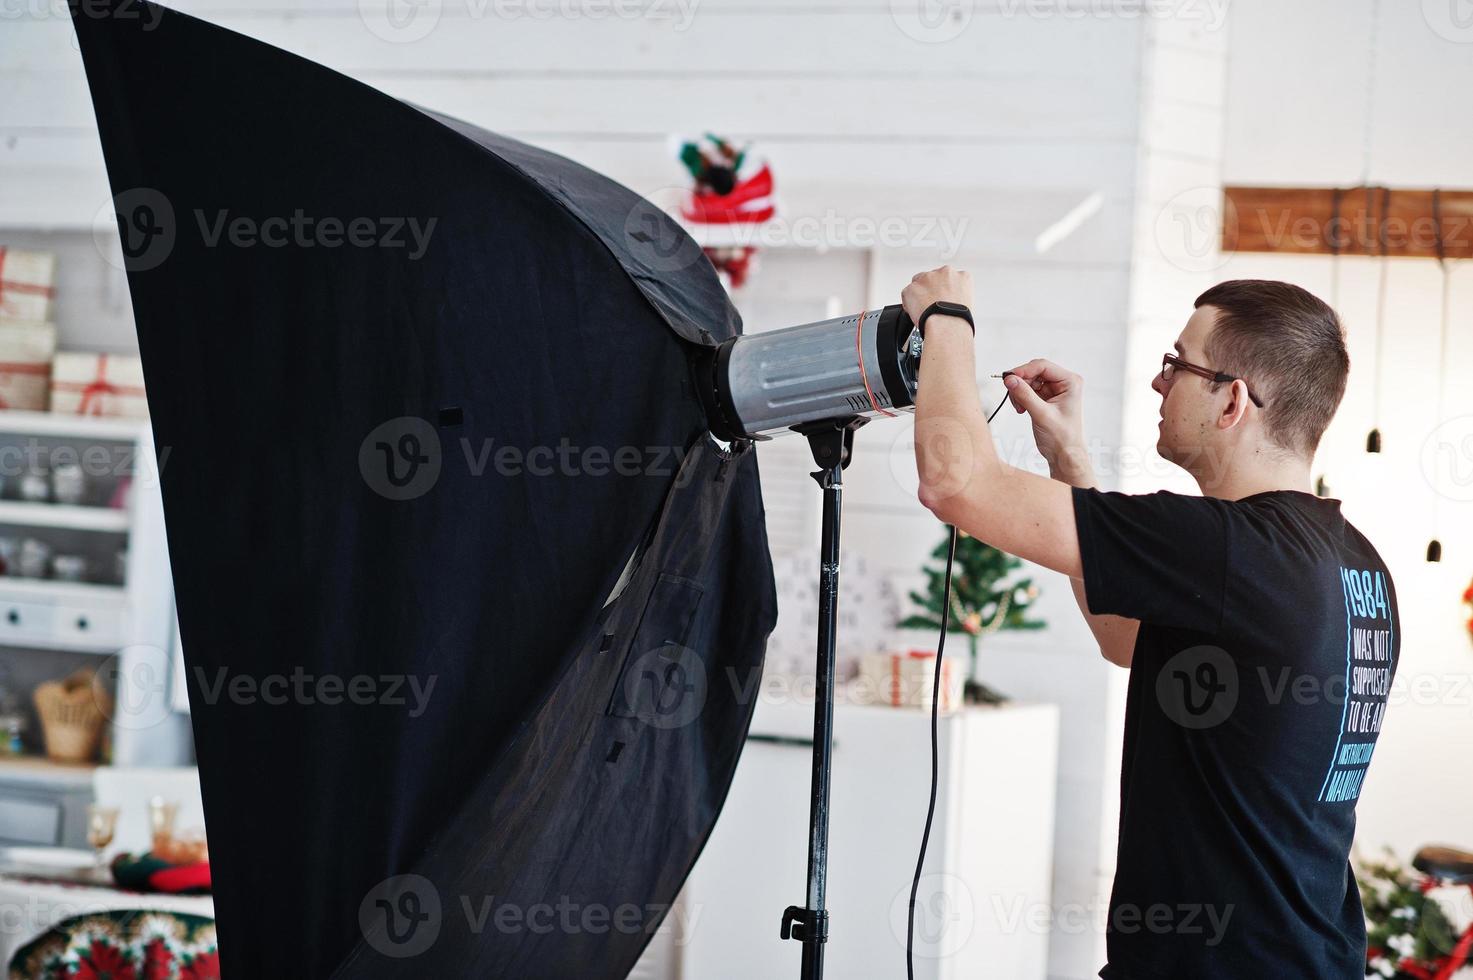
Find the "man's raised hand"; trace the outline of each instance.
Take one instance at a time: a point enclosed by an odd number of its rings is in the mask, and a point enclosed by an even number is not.
[[[969,272],[946,266],[916,274],[902,292],[902,306],[913,322],[917,321],[926,308],[938,301],[957,303],[971,308],[973,304],[973,288]]]

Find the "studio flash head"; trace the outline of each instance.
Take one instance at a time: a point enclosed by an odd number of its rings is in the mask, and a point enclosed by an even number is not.
[[[760,440],[794,431],[806,423],[854,417],[890,417],[913,410],[923,340],[900,305],[764,332],[737,336],[698,354],[695,369],[697,386],[714,436],[723,440]]]

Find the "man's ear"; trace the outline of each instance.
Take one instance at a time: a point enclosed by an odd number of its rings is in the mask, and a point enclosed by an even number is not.
[[[1229,383],[1227,402],[1219,416],[1218,424],[1219,428],[1225,430],[1230,429],[1240,423],[1246,414],[1249,402],[1247,383],[1240,379],[1236,379]]]

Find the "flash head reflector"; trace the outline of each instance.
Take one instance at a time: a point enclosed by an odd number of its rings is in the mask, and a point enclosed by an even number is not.
[[[728,339],[718,347],[700,352],[695,367],[697,385],[713,436],[725,440],[759,440],[793,431],[795,426],[826,419],[891,416],[913,411],[923,340],[899,304],[876,310]]]

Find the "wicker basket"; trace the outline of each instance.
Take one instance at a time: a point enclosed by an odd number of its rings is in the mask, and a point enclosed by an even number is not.
[[[42,725],[46,751],[49,758],[62,762],[87,762],[95,759],[105,726],[113,708],[112,698],[91,670],[82,669],[63,679],[44,682],[36,688],[33,697]]]

